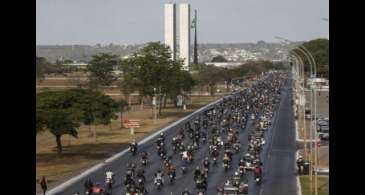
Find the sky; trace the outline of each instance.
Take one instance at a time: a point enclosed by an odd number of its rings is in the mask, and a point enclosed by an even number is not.
[[[329,23],[321,18],[329,18],[329,0],[169,0],[51,0],[36,0],[36,45],[58,45],[81,44],[89,45],[102,44],[138,44],[153,41],[164,41],[164,3],[171,2],[177,4],[177,18],[178,16],[178,4],[182,2],[191,3],[191,15],[196,8],[198,16],[198,43],[237,43],[256,42],[260,40],[267,42],[279,42],[274,36],[283,37],[292,41],[306,41],[317,38],[327,38],[329,33]]]

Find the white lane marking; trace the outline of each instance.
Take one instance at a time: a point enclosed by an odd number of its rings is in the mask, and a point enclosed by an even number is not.
[[[263,189],[261,187],[260,194],[261,195],[262,195],[263,191]]]

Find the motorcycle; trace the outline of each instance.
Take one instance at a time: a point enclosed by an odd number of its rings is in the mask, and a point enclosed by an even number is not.
[[[186,166],[182,166],[181,169],[183,174],[185,174],[187,171],[187,167]]]
[[[162,184],[162,179],[161,178],[157,178],[155,184],[156,187],[159,191],[162,187],[163,183]]]
[[[213,157],[213,165],[216,165],[217,163],[217,158],[215,157]]]
[[[143,166],[147,166],[148,162],[147,159],[141,159],[141,163]]]
[[[106,186],[108,190],[112,190],[113,179],[111,178],[106,178],[106,183],[105,181],[106,185]]]
[[[205,179],[208,179],[208,171],[209,171],[208,167],[205,167],[204,170],[204,175]]]
[[[260,185],[261,183],[261,176],[257,175],[255,177],[255,181],[257,185]]]
[[[136,194],[143,194],[145,192],[144,183],[143,179],[142,178],[138,178],[137,183]]]
[[[135,156],[137,153],[137,148],[135,146],[131,146],[129,149],[133,156]]]
[[[244,166],[239,166],[239,172],[242,178],[242,175],[243,177],[245,173],[245,169]]]
[[[226,172],[229,168],[229,164],[228,161],[225,161],[223,164],[224,169]]]
[[[200,190],[205,189],[204,183],[202,179],[200,178],[199,177],[196,181],[196,188]]]
[[[240,149],[240,147],[237,143],[236,145],[235,143],[234,148],[236,154],[239,153]]]
[[[173,172],[169,174],[170,182],[172,184],[173,184],[175,180],[175,176],[174,172]]]

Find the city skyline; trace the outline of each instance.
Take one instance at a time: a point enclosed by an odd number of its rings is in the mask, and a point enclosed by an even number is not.
[[[139,44],[154,41],[164,42],[164,4],[169,1],[158,0],[154,1],[142,0],[135,1],[127,0],[123,1],[109,0],[104,2],[93,0],[79,0],[71,1],[61,0],[55,1],[37,0],[36,25],[36,31],[37,45],[64,45],[77,44],[81,45],[110,44]],[[268,42],[280,42],[273,37],[281,36],[293,41],[306,41],[317,38],[327,38],[329,33],[328,24],[320,18],[328,18],[328,1],[320,0],[310,0],[306,1],[294,0],[279,0],[275,1],[263,0],[259,1],[253,0],[239,1],[229,0],[225,1],[211,0],[198,0],[196,1],[170,1],[176,4],[184,2],[193,3],[192,10],[198,9],[200,14],[199,43],[254,43],[261,40]]]

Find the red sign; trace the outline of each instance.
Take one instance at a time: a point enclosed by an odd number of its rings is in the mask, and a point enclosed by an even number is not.
[[[123,121],[123,126],[126,128],[138,128],[140,127],[139,120],[125,119]]]

